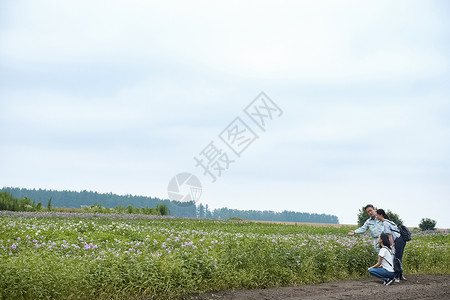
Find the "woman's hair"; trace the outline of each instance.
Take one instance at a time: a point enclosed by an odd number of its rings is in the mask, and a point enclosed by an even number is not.
[[[390,242],[389,237],[386,233],[381,233],[380,237],[382,241],[382,244],[387,247],[390,247],[391,246]]]
[[[382,215],[385,219],[390,220],[390,219],[383,209],[377,209],[376,212],[378,215]]]

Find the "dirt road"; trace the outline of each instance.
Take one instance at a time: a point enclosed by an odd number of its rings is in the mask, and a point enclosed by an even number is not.
[[[201,300],[212,299],[248,299],[252,300],[277,299],[303,299],[311,300],[336,299],[387,299],[391,300],[406,299],[410,300],[427,299],[440,299],[438,300],[450,299],[450,275],[407,275],[408,281],[403,281],[399,283],[393,283],[389,286],[384,286],[381,280],[375,278],[371,278],[349,281],[332,282],[314,285],[310,285],[253,290],[222,291],[215,293],[209,293],[191,297],[191,299],[197,299]]]

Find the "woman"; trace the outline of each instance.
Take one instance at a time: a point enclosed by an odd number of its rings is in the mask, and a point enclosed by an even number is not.
[[[379,252],[378,262],[373,266],[367,269],[370,274],[384,280],[384,285],[390,285],[394,280],[395,273],[393,266],[394,255],[390,248],[391,244],[388,236],[386,233],[382,233],[378,238],[377,242],[379,243],[381,248]]]
[[[392,247],[396,258],[402,261],[403,254],[406,243],[403,239],[398,228],[395,223],[391,221],[383,209],[379,209],[375,212],[377,213],[376,218],[383,222],[384,226],[383,233],[386,233],[388,235],[390,243],[394,247]],[[406,280],[401,271],[395,274],[395,281],[399,283],[400,279]]]

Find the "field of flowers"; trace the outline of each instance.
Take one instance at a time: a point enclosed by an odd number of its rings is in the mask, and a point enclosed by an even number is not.
[[[0,299],[60,299],[123,299],[180,298],[193,293],[234,288],[255,288],[316,283],[334,280],[357,278],[368,276],[367,268],[375,263],[376,257],[372,250],[372,240],[367,236],[347,236],[348,228],[321,227],[254,223],[235,221],[225,221],[132,215],[64,213],[26,213],[0,211]],[[415,234],[405,249],[404,261],[405,273],[450,273],[449,233],[426,232]]]

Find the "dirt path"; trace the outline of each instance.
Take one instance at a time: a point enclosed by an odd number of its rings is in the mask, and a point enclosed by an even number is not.
[[[194,296],[190,299],[252,299],[256,300],[275,299],[306,299],[310,300],[337,299],[387,299],[392,300],[405,299],[440,299],[438,300],[450,299],[450,275],[408,275],[407,280],[400,283],[393,283],[389,286],[384,286],[381,280],[375,278],[371,278],[349,281],[332,282],[314,285],[310,285],[253,290],[222,291],[215,293],[210,293]]]

